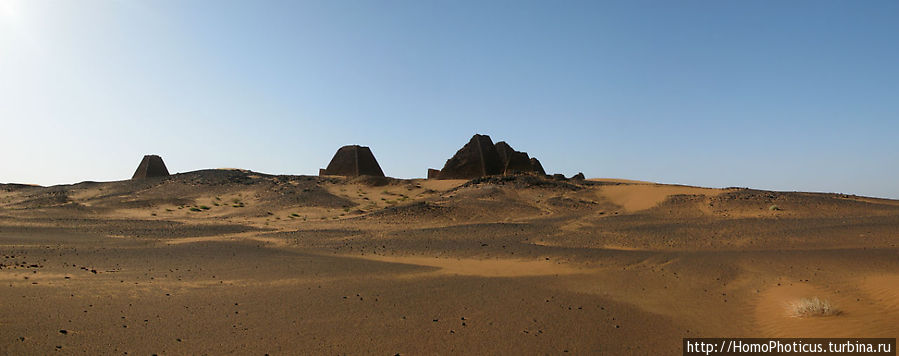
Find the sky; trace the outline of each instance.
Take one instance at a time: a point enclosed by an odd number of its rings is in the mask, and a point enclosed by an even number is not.
[[[539,158],[547,172],[715,187],[737,186],[771,190],[833,192],[899,199],[899,1],[710,1],[509,1],[351,0],[305,1],[155,0],[0,0],[0,182],[49,185],[129,179],[144,154],[160,154],[172,173],[211,168],[240,168],[272,174],[315,175],[343,144],[369,145],[387,176],[403,178],[425,177],[428,168],[439,168],[477,132]]]

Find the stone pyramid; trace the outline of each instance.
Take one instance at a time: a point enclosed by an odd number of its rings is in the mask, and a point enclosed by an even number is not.
[[[165,177],[170,175],[161,157],[157,155],[145,155],[142,160],[137,169],[133,175],[132,179],[137,179],[153,177]]]
[[[503,163],[503,174],[508,175],[535,171],[526,152],[515,151],[510,145],[503,141],[501,141],[496,143],[496,149]]]
[[[443,168],[438,172],[429,171],[429,177],[435,177],[438,179],[470,179],[492,175],[498,175],[503,173],[503,162],[494,145],[490,137],[486,135],[475,134],[468,143],[458,150],[454,156],[447,160]]]
[[[354,145],[348,145],[340,148],[333,157],[326,169],[320,169],[319,175],[334,175],[350,177],[356,177],[361,175],[365,175],[383,177],[385,176],[369,147]]]
[[[546,175],[546,173],[540,162],[537,158],[532,157],[529,161],[532,168],[532,171],[540,175]]]

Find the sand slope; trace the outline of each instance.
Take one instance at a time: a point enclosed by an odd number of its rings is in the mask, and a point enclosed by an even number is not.
[[[678,354],[684,336],[844,336],[899,337],[899,203],[889,200],[831,194],[771,192],[743,189],[712,189],[607,179],[578,182],[522,177],[444,181],[288,176],[274,176],[239,170],[204,170],[155,179],[45,187],[0,184],[0,350],[6,354],[88,353],[169,354],[323,354],[474,354]],[[836,316],[796,318],[788,305],[801,297],[828,298],[842,313]]]

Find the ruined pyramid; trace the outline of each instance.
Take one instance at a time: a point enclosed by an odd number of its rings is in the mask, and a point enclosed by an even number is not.
[[[529,158],[526,152],[515,151],[508,143],[501,141],[494,145],[490,137],[486,135],[475,134],[467,144],[457,151],[455,155],[449,159],[441,170],[428,169],[428,179],[472,179],[485,176],[496,175],[506,175],[526,173],[534,173],[545,175],[542,165],[534,158]]]
[[[361,175],[365,175],[383,177],[385,176],[369,147],[354,145],[348,145],[340,148],[333,157],[326,169],[320,169],[319,175],[334,175],[350,177],[356,177]]]
[[[539,175],[546,175],[546,173],[540,162],[537,158],[533,157],[529,159],[532,168],[532,172]]]
[[[131,179],[137,179],[153,177],[164,177],[170,175],[161,157],[157,155],[145,155]]]
[[[503,164],[503,175],[509,175],[519,173],[531,172],[533,169],[529,158],[526,152],[515,151],[510,145],[503,141],[501,141],[496,143],[496,149]]]
[[[431,173],[428,175],[436,175],[436,179],[471,179],[485,176],[502,174],[503,168],[503,164],[490,137],[486,135],[475,134],[468,143],[458,150],[454,156],[447,160],[443,168],[437,173]]]

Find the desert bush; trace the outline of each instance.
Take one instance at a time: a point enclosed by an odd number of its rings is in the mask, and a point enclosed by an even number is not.
[[[803,298],[798,301],[791,304],[791,310],[794,316],[800,317],[823,316],[830,316],[839,315],[841,312],[832,305],[829,300],[823,299],[823,300],[817,297],[811,298]]]

